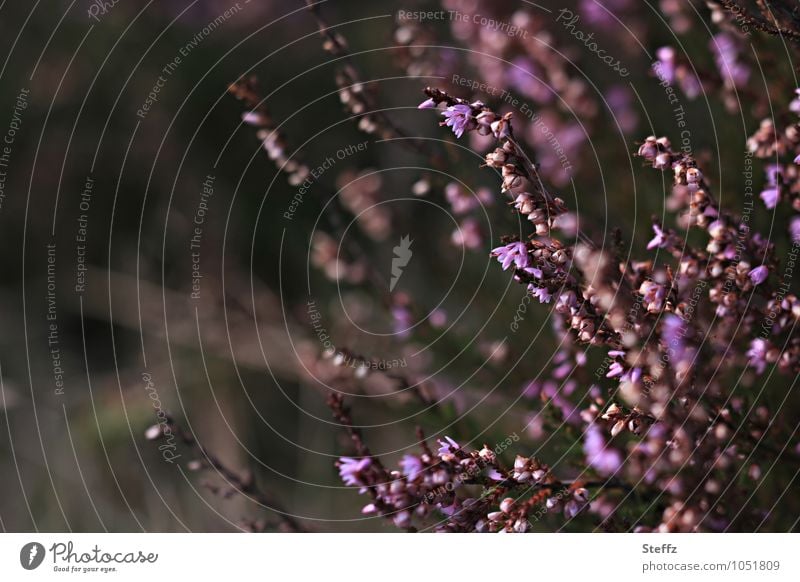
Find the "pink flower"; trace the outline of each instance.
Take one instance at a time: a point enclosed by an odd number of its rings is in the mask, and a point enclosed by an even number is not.
[[[607,378],[611,378],[615,377],[620,376],[624,373],[624,369],[622,365],[618,362],[613,362],[610,366],[608,371],[606,375]]]
[[[759,285],[763,283],[768,277],[769,271],[767,267],[762,265],[751,270],[748,274],[751,280],[754,285]]]
[[[349,486],[363,486],[367,484],[363,479],[363,473],[371,464],[371,459],[367,457],[356,459],[349,457],[341,457],[339,460],[339,474],[345,484]]]
[[[514,263],[518,269],[524,269],[529,266],[529,258],[527,246],[521,242],[515,242],[492,250],[491,254],[497,257],[498,261],[501,262],[503,270],[507,270]]]
[[[458,104],[448,107],[442,114],[446,120],[444,124],[452,129],[457,138],[461,138],[464,132],[474,128],[476,124],[472,114],[472,108],[464,104]]]
[[[529,292],[531,292],[532,296],[538,299],[541,304],[549,303],[552,299],[552,295],[546,287],[537,287],[533,285],[529,285],[528,288]]]
[[[769,343],[766,339],[758,338],[751,341],[750,348],[746,354],[749,359],[749,364],[754,367],[757,373],[761,374],[765,371],[767,364],[767,352],[769,347]]]
[[[437,452],[440,457],[444,458],[453,454],[456,450],[460,449],[460,445],[449,436],[445,436],[443,442],[440,438],[437,442],[439,443],[440,447]]]
[[[408,481],[414,481],[418,475],[422,472],[423,468],[422,461],[416,456],[407,454],[402,457],[400,464],[402,472],[408,479]]]
[[[601,431],[596,425],[592,424],[588,428],[585,434],[583,448],[588,464],[592,467],[600,474],[604,476],[609,476],[619,471],[623,463],[623,458],[619,451],[613,448],[609,448]]]
[[[780,196],[780,190],[776,187],[772,187],[764,190],[760,193],[760,198],[764,201],[766,208],[770,209],[774,209],[778,203]]]
[[[646,249],[651,250],[657,247],[660,248],[664,248],[666,245],[666,234],[657,224],[653,224],[652,227],[656,235],[648,244]]]
[[[455,214],[465,214],[478,207],[479,203],[478,199],[465,190],[461,185],[455,182],[449,182],[445,188],[445,196],[452,208]]]
[[[672,85],[674,81],[675,77],[676,58],[675,49],[668,46],[659,48],[656,52],[656,56],[658,60],[658,68],[657,70],[667,84]]]
[[[644,281],[640,287],[639,292],[643,297],[643,301],[648,311],[652,313],[660,312],[664,305],[664,300],[666,296],[666,290],[663,286],[651,281]]]
[[[792,242],[796,243],[800,243],[800,216],[796,216],[792,218],[790,223],[789,230]]]

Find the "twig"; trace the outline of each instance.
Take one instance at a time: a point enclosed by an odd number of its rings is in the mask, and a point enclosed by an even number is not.
[[[165,426],[169,427],[173,434],[182,440],[184,444],[197,452],[200,459],[189,464],[190,470],[196,470],[212,468],[218,472],[234,489],[258,504],[274,512],[284,527],[291,532],[305,532],[309,530],[292,516],[272,494],[258,487],[252,473],[242,475],[229,468],[215,456],[207,451],[193,436],[176,423],[169,415]],[[163,425],[155,425],[161,432],[153,438],[158,438],[164,434]],[[219,494],[220,492],[207,485],[212,492]]]

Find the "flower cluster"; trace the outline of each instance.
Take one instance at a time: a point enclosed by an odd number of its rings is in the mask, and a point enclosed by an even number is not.
[[[438,441],[439,449],[434,453],[422,438],[420,454],[405,454],[399,462],[399,469],[386,472],[381,464],[370,457],[358,459],[343,456],[337,463],[344,484],[359,488],[362,494],[369,494],[372,499],[361,511],[365,514],[378,514],[402,529],[416,531],[424,529],[441,532],[525,532],[530,529],[537,505],[543,505],[549,510],[561,509],[569,519],[589,506],[589,488],[600,483],[561,483],[551,473],[548,467],[535,458],[516,456],[512,467],[507,469],[501,465],[494,450],[485,445],[479,450],[467,451],[451,438],[446,436]],[[532,498],[518,501],[519,495],[536,492]],[[474,495],[476,486],[481,495]]]

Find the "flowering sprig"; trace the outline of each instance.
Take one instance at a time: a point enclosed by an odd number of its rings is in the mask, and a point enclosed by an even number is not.
[[[580,343],[609,346],[606,377],[620,382],[620,392],[630,408],[605,402],[602,396],[580,416],[588,425],[584,435],[587,464],[597,471],[609,473],[623,470],[656,486],[676,499],[664,513],[663,529],[697,528],[679,497],[680,490],[699,487],[707,475],[674,475],[675,467],[681,467],[693,454],[705,458],[733,454],[722,444],[729,435],[724,428],[709,433],[708,418],[714,427],[724,427],[731,411],[714,396],[722,391],[719,372],[736,366],[720,348],[735,341],[735,333],[752,333],[758,322],[767,319],[766,305],[794,307],[796,300],[768,284],[775,265],[773,245],[748,226],[746,220],[720,208],[701,169],[689,153],[672,149],[669,139],[650,137],[645,140],[637,153],[655,169],[672,172],[673,185],[668,207],[678,212],[677,226],[703,230],[709,238],[705,249],[690,247],[672,229],[655,222],[648,250],[674,259],[677,264],[622,260],[583,241],[571,248],[549,237],[553,223],[542,226],[534,219],[540,238],[525,242],[508,238],[490,254],[541,302],[554,300],[554,310],[564,329],[572,329]],[[445,125],[459,137],[470,130],[495,137],[503,145],[487,156],[487,165],[502,170],[503,190],[516,196],[514,205],[518,212],[529,217],[547,214],[551,198],[544,187],[531,188],[535,167],[516,143],[510,116],[499,117],[481,102],[469,102],[428,87],[422,109],[444,108]],[[780,369],[800,371],[800,340],[790,339],[782,353],[766,338],[750,345],[750,365],[760,374],[769,362],[778,364]],[[600,427],[606,427],[611,438],[620,439],[624,433],[643,439],[632,447],[630,464],[623,463],[616,447],[608,447]],[[696,344],[697,335],[715,324],[719,341],[712,345]],[[712,307],[711,311],[696,308],[698,289]],[[700,349],[711,351],[707,361],[698,364]],[[618,291],[627,287],[633,302]],[[700,381],[708,387],[700,393],[695,387]],[[765,298],[752,303],[753,293]],[[559,200],[559,212],[567,211]]]
[[[617,480],[563,482],[555,478],[548,466],[534,458],[517,455],[511,468],[505,468],[498,459],[496,453],[486,444],[479,450],[468,451],[448,435],[440,439],[435,454],[428,445],[421,429],[416,430],[422,452],[415,454],[405,454],[399,462],[399,470],[386,471],[380,461],[366,449],[340,396],[333,396],[328,401],[335,415],[353,437],[360,457],[341,457],[336,464],[345,485],[359,488],[360,493],[370,495],[372,499],[361,511],[365,514],[375,514],[390,520],[394,525],[410,531],[426,528],[444,532],[527,532],[531,526],[531,517],[541,506],[547,511],[561,508],[570,519],[589,506],[589,488],[611,489],[625,487]],[[474,495],[470,486],[480,486],[480,494]]]
[[[502,186],[501,191],[511,197],[516,208],[532,222],[536,228],[537,234],[546,235],[554,226],[558,218],[567,211],[564,201],[548,192],[534,165],[520,147],[514,137],[510,113],[501,116],[493,111],[480,101],[470,102],[453,96],[438,89],[429,87],[424,90],[428,98],[419,105],[423,110],[444,106],[442,114],[445,119],[441,124],[450,127],[458,139],[466,132],[476,131],[482,135],[493,135],[499,142],[499,147],[486,155],[486,165],[500,171],[502,178]]]

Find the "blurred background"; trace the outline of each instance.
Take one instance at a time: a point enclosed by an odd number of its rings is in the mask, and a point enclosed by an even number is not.
[[[676,41],[699,71],[715,68],[703,3],[604,3],[617,19],[568,1],[586,31],[628,68],[624,77],[600,60],[558,19],[562,5],[543,1],[544,10],[519,2],[321,2],[318,13],[346,42],[350,57],[326,50],[315,17],[299,1],[185,0],[103,3],[78,0],[44,4],[7,2],[0,5],[0,131],[6,134],[0,219],[3,240],[0,354],[0,525],[4,531],[227,531],[279,528],[274,513],[229,488],[215,470],[191,471],[201,452],[180,438],[148,440],[145,433],[168,415],[225,465],[275,499],[309,529],[321,531],[392,531],[383,521],[359,515],[364,499],[342,485],[333,462],[353,449],[324,402],[331,388],[344,392],[372,450],[392,463],[417,442],[414,426],[480,447],[517,435],[522,452],[536,445],[566,473],[578,466],[568,455],[578,437],[563,423],[564,438],[549,438],[531,417],[540,405],[520,402],[525,389],[557,355],[561,338],[551,332],[548,309],[529,305],[514,328],[524,291],[488,257],[502,235],[528,233],[500,195],[497,176],[480,166],[488,144],[455,139],[437,126],[434,113],[416,110],[427,84],[516,113],[526,141],[582,231],[609,246],[614,231],[639,257],[652,234],[651,215],[662,216],[669,179],[631,156],[646,135],[670,135],[680,148],[681,132],[673,103],[651,70],[657,48]],[[769,91],[783,104],[794,96],[793,65],[775,40],[752,40],[766,54],[732,107],[724,99],[681,96],[694,154],[703,162],[725,205],[741,212],[746,169],[744,142],[767,112],[751,107],[747,91]],[[529,36],[441,19],[406,19],[399,12],[456,10],[518,25]],[[270,120],[241,118],[253,105],[229,92],[229,85],[253,75]],[[754,212],[751,220],[785,250],[790,241],[769,212]],[[403,236],[412,240],[412,256],[391,293],[392,263]],[[539,70],[507,66],[519,51],[510,42],[538,47]],[[385,367],[368,372],[340,366],[342,355]],[[343,101],[338,89],[354,68],[359,82]],[[784,393],[788,384],[776,377],[764,399]],[[361,98],[381,112],[362,121]],[[757,192],[765,179],[758,164],[753,175]],[[453,76],[488,85],[474,91]],[[598,367],[604,354],[590,354],[589,371]]]

